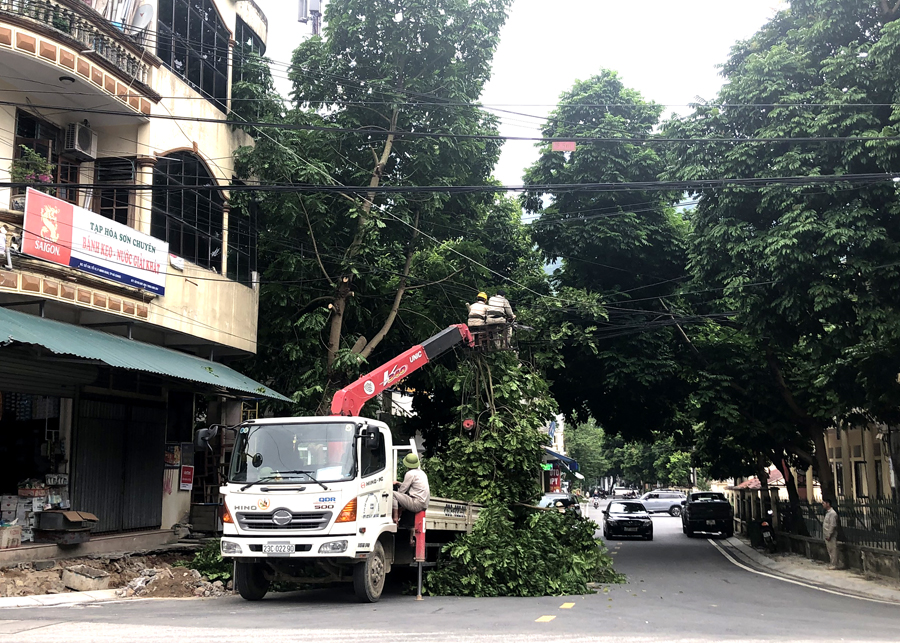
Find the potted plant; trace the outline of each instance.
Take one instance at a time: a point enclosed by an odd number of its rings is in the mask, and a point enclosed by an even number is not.
[[[53,189],[40,187],[44,184],[48,184],[54,181],[53,173],[55,166],[44,157],[34,150],[26,145],[22,144],[20,156],[12,161],[10,168],[10,181],[15,184],[28,184],[35,189],[51,194]],[[11,197],[10,209],[24,211],[25,195],[20,194]]]

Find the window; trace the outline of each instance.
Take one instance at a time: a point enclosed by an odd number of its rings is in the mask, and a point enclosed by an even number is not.
[[[366,446],[361,446],[361,473],[362,477],[372,475],[386,468],[386,457],[384,440],[383,436],[379,431],[377,445],[371,449]]]
[[[222,21],[212,0],[159,0],[157,54],[167,67],[181,77],[222,111],[226,111],[229,43],[231,34]]]
[[[856,461],[854,464],[854,480],[855,494],[858,498],[867,496],[866,489],[866,479],[865,462],[861,461]]]
[[[228,250],[227,273],[228,278],[248,286],[253,286],[253,274],[257,269],[257,203],[249,198],[247,193],[235,195],[228,217]]]
[[[198,265],[221,273],[224,206],[224,199],[213,178],[199,157],[189,152],[174,152],[160,159],[154,169],[151,227],[151,235],[168,242],[170,252]]]
[[[69,184],[79,184],[79,163],[61,154],[63,147],[63,140],[62,131],[54,125],[19,110],[16,114],[16,134],[13,155],[15,159],[22,158],[22,144],[46,158],[54,165],[52,179],[54,183]],[[78,204],[78,188],[63,188],[50,192],[55,196],[71,203]],[[19,188],[16,193],[24,194],[26,190]]]
[[[95,211],[105,217],[124,225],[128,225],[132,190],[128,186],[134,185],[134,177],[135,163],[134,159],[116,157],[97,159],[95,163],[95,182],[99,184],[112,184],[108,187],[104,186],[97,189],[97,197],[95,203]]]
[[[235,39],[236,45],[234,50],[233,59],[232,82],[239,82],[242,78],[242,65],[245,58],[254,54],[261,57],[265,55],[265,45],[260,37],[239,17],[237,17],[235,31]]]
[[[843,476],[842,463],[836,462],[834,466],[835,470],[835,482],[837,493],[840,497],[844,495],[844,485]]]
[[[876,497],[878,499],[884,499],[883,469],[883,463],[880,459],[875,462],[875,475]]]

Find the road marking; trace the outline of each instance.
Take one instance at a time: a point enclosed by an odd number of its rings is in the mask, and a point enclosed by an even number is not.
[[[560,606],[560,609],[572,609],[575,605],[575,603],[571,602],[567,603],[565,603]]]
[[[817,586],[813,584],[782,577],[777,575],[756,570],[739,562],[714,540],[708,538],[708,542],[714,546],[723,556],[733,564],[749,572],[766,577],[832,594],[870,602],[892,605],[897,606],[896,602],[892,601],[865,597]]]
[[[535,622],[549,622],[555,619],[557,617],[553,615],[546,615],[538,618]]]

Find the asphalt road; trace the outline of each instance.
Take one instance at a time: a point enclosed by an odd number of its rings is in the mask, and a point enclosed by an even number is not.
[[[201,640],[219,643],[395,641],[424,642],[576,641],[580,642],[733,641],[897,641],[900,636],[900,607],[839,596],[757,575],[733,565],[705,538],[688,539],[681,533],[680,520],[664,515],[654,517],[655,541],[618,540],[608,543],[618,570],[628,575],[628,583],[592,595],[569,597],[484,599],[429,597],[420,602],[394,591],[374,605],[357,604],[348,590],[338,589],[273,595],[258,603],[247,603],[237,597],[202,600],[136,600],[74,606],[0,610],[0,638],[21,643],[73,643],[101,641],[140,641],[147,643]]]

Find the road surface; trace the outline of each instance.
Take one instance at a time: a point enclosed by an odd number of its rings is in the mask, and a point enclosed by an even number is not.
[[[0,637],[19,643],[72,643],[104,641],[252,643],[389,641],[406,642],[577,642],[764,641],[881,641],[894,643],[900,636],[900,606],[843,597],[752,573],[731,563],[705,538],[688,539],[681,532],[679,519],[654,515],[655,541],[616,540],[608,543],[618,570],[628,575],[628,583],[592,595],[568,597],[475,599],[431,596],[420,602],[395,590],[375,605],[357,604],[348,590],[334,589],[269,596],[259,603],[248,603],[237,597],[202,600],[136,600],[74,606],[0,610]]]

